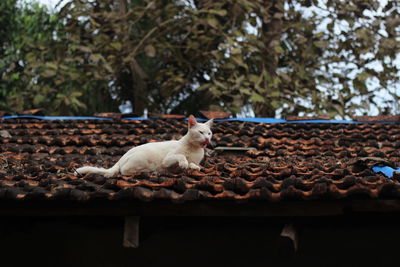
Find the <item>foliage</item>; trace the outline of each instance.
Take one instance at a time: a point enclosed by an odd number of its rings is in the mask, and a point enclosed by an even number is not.
[[[377,0],[360,1],[356,0],[305,1],[283,0],[220,0],[165,1],[161,0],[95,0],[91,1],[71,0],[56,15],[37,5],[16,9],[14,0],[5,0],[10,4],[0,5],[0,9],[18,13],[11,40],[1,40],[2,50],[0,94],[0,108],[8,107],[15,110],[40,106],[54,114],[92,114],[99,111],[115,111],[125,101],[131,101],[135,113],[142,114],[145,108],[153,112],[193,113],[201,109],[226,110],[238,115],[245,106],[251,106],[257,116],[295,115],[328,113],[342,117],[358,112],[368,112],[381,93],[386,91],[388,101],[379,109],[393,108],[400,95],[394,84],[399,82],[399,67],[394,61],[400,50],[400,24],[399,3],[391,1],[383,8]],[[374,86],[368,85],[375,80]]]
[[[305,1],[301,9],[294,4],[289,4],[287,13],[290,18],[287,24],[288,30],[287,35],[296,37],[287,39],[288,43],[295,48],[290,52],[291,56],[290,66],[298,66],[297,72],[300,76],[305,72],[308,81],[311,76],[316,85],[313,90],[309,92],[309,99],[306,106],[313,107],[306,112],[314,110],[327,112],[332,115],[339,114],[342,118],[347,114],[353,114],[357,109],[367,113],[375,105],[383,114],[387,108],[391,108],[393,113],[400,111],[397,105],[400,95],[400,88],[396,85],[399,81],[400,64],[395,62],[400,50],[400,41],[399,37],[400,29],[400,6],[398,1],[388,1],[387,5],[383,7],[379,1],[370,0],[366,1],[350,0],[352,1]],[[301,92],[293,96],[304,101],[304,94],[301,87],[292,84],[291,91]],[[296,15],[299,11],[304,10],[307,5],[313,10],[308,17],[300,17]],[[295,106],[286,107],[286,112],[297,111]],[[390,96],[388,101],[379,98],[382,93]],[[292,81],[302,81],[302,77],[292,77]],[[301,59],[299,66],[294,62]],[[383,103],[382,107],[377,103]]]
[[[4,33],[3,48],[1,52],[0,69],[1,80],[0,81],[0,108],[11,111],[28,109],[34,107],[44,107],[52,114],[60,113],[67,114],[71,111],[78,111],[77,106],[84,106],[76,97],[81,93],[77,92],[68,99],[71,103],[63,103],[63,92],[68,89],[64,87],[57,87],[57,82],[52,79],[53,73],[57,67],[55,63],[56,57],[53,44],[57,43],[57,33],[61,31],[59,26],[62,26],[58,20],[56,15],[52,14],[44,7],[37,4],[23,5],[18,8],[18,1],[8,0],[0,6],[3,20],[10,24],[11,28],[3,28],[8,32]],[[46,52],[50,46],[52,50],[50,54]],[[14,12],[5,12],[10,9]]]
[[[0,2],[0,25],[3,25],[0,28],[0,74],[1,74],[6,70],[10,60],[8,51],[12,50],[12,47],[10,47],[12,37],[15,32],[15,22],[14,18],[15,18],[18,11],[16,4],[17,0],[6,0]],[[7,105],[3,101],[7,95],[6,84],[1,78],[0,80],[0,109],[5,109]],[[2,74],[0,78],[3,76]]]

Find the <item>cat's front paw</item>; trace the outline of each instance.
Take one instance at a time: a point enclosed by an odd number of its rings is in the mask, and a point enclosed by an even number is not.
[[[179,163],[179,167],[183,169],[187,169],[189,166],[189,164],[187,160],[180,160]]]
[[[189,166],[190,169],[200,171],[201,168],[199,168],[201,167],[193,163],[190,163]]]

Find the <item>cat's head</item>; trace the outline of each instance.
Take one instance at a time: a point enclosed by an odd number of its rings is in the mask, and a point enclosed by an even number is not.
[[[212,135],[211,128],[213,123],[212,119],[204,123],[201,123],[197,122],[197,121],[193,115],[189,115],[188,126],[188,132],[191,142],[203,147],[205,147],[210,143]]]

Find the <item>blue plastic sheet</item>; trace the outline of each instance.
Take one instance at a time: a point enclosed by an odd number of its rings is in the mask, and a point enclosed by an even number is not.
[[[375,166],[371,169],[376,173],[378,173],[380,172],[389,178],[392,178],[395,171],[400,172],[400,167],[399,167],[395,169],[391,167],[387,166],[382,166],[384,167],[379,166]]]
[[[230,118],[228,119],[215,119],[214,121],[220,122],[235,121],[249,122],[264,123],[283,123],[287,121],[282,119],[268,118]],[[200,118],[196,118],[196,120],[201,121],[207,121],[207,119]],[[185,120],[188,120],[188,118],[185,118]]]
[[[239,121],[248,122],[265,123],[283,123],[287,122],[287,121],[283,119],[267,118],[232,118],[228,119],[219,119],[215,121]]]
[[[328,123],[345,124],[359,124],[364,122],[355,121],[351,120],[325,120],[317,119],[315,120],[307,120],[289,121],[284,121],[287,123]]]
[[[127,120],[149,120],[149,118],[139,117],[125,117],[122,119]]]
[[[284,119],[268,118],[231,118],[227,119],[216,119],[214,120],[219,122],[234,121],[250,122],[261,123],[328,123],[333,124],[331,123],[342,124],[354,124],[371,123],[369,122],[362,122],[350,120],[320,120],[322,119],[308,120],[288,121]],[[196,120],[201,121],[206,121],[206,119],[198,118],[196,118]],[[392,122],[378,122],[381,123],[394,123]],[[188,118],[184,119],[188,121]]]

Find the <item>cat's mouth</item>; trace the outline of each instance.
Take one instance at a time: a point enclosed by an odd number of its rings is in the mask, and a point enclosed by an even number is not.
[[[210,143],[210,139],[205,139],[205,141],[203,143],[203,147],[208,147],[206,146]]]

